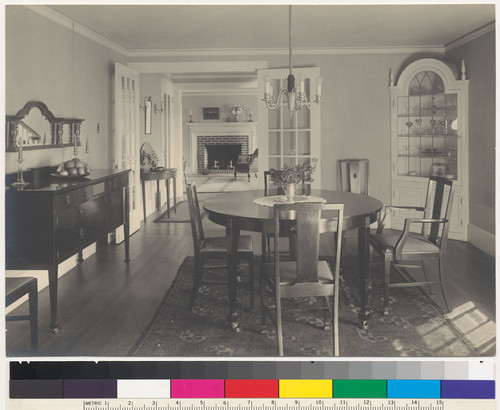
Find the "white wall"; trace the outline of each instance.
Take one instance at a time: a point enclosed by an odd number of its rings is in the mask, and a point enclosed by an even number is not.
[[[81,138],[84,146],[88,135],[90,152],[88,160],[92,168],[108,168],[111,163],[111,138],[113,127],[113,67],[115,61],[125,63],[124,56],[111,50],[60,25],[22,6],[6,6],[5,26],[6,46],[6,101],[5,106],[6,114],[14,114],[30,100],[38,100],[44,102],[56,117],[75,117],[84,119],[81,130]],[[54,165],[73,157],[73,148],[25,151],[24,168],[46,165]],[[5,171],[8,173],[17,171],[16,153],[7,153],[5,160]],[[84,147],[80,150],[79,157],[84,158]],[[100,127],[100,134],[96,133],[98,122]]]

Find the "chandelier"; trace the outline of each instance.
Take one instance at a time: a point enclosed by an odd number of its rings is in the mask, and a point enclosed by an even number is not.
[[[282,88],[279,92],[276,101],[273,101],[273,90],[272,79],[268,76],[264,76],[265,88],[263,101],[265,102],[268,109],[275,110],[279,108],[282,102],[284,95],[286,97],[290,114],[291,116],[294,111],[298,110],[305,106],[309,109],[311,109],[311,105],[307,98],[305,91],[305,76],[299,73],[298,80],[299,85],[298,90],[295,85],[295,78],[292,72],[293,71],[292,62],[292,6],[289,4],[289,74],[287,78],[287,88]],[[322,81],[321,77],[316,77],[316,96],[313,102],[319,106],[322,101],[321,95],[322,89]]]

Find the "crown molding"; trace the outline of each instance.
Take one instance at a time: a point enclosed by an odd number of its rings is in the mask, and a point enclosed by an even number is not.
[[[289,55],[289,48],[270,48],[266,49],[246,48],[240,48],[236,49],[194,49],[174,50],[170,49],[158,50],[128,50],[127,57],[145,58],[166,57],[205,57],[228,56],[257,56],[280,55]],[[428,46],[402,47],[366,47],[360,48],[354,47],[304,48],[294,48],[293,55],[329,55],[352,54],[399,54],[404,53],[408,54],[417,53],[444,53],[444,47],[437,45],[430,45]]]
[[[73,30],[77,33],[94,41],[110,49],[126,56],[128,51],[123,47],[100,35],[94,32],[53,10],[45,6],[39,5],[25,5],[25,7],[57,23],[71,30]]]
[[[471,41],[483,35],[495,30],[495,22],[493,21],[477,29],[472,32],[465,35],[445,45],[445,51],[447,52],[453,49]]]

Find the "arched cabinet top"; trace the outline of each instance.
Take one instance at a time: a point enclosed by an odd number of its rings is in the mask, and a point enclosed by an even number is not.
[[[463,64],[460,72],[453,63],[432,58],[425,58],[417,60],[410,64],[400,72],[397,82],[395,86],[401,89],[408,89],[409,86],[414,77],[421,72],[426,71],[430,71],[434,72],[442,78],[446,89],[459,82],[464,83],[469,83],[465,78],[465,65]]]

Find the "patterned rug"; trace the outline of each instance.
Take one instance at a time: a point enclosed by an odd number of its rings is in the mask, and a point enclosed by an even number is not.
[[[185,357],[222,356],[249,357],[277,356],[276,332],[268,319],[268,331],[261,335],[260,302],[256,288],[255,312],[249,310],[249,291],[242,289],[238,290],[239,315],[242,331],[234,334],[226,324],[227,306],[227,291],[225,286],[201,286],[192,312],[187,309],[189,300],[194,268],[194,258],[188,256],[180,268],[174,282],[157,311],[152,321],[129,354],[135,356]],[[380,267],[374,266],[374,279],[370,302],[372,313],[370,317],[368,330],[362,330],[357,325],[359,298],[354,258],[347,256],[343,259],[343,272],[340,291],[339,318],[340,355],[345,357],[430,356],[481,356],[432,301],[418,288],[397,289],[390,297],[390,316],[382,315],[382,283],[378,280]],[[323,314],[319,312],[296,313],[289,312],[289,307],[307,306],[318,302],[313,298],[301,298],[292,300],[283,300],[283,327],[285,355],[302,357],[313,356],[332,356],[332,332],[323,330]],[[225,278],[225,269],[207,271],[208,276],[221,279]],[[239,272],[244,281],[245,266]]]

